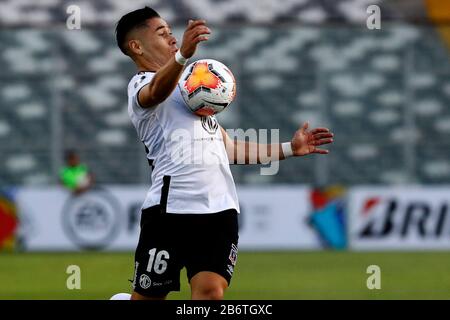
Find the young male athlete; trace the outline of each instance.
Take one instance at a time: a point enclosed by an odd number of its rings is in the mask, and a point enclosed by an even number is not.
[[[228,163],[259,163],[266,160],[258,156],[258,149],[264,148],[269,160],[279,161],[289,156],[301,156],[313,153],[325,154],[329,152],[316,147],[332,142],[332,134],[327,128],[319,128],[309,131],[307,123],[295,133],[290,143],[264,145],[232,140],[218,124],[215,117],[199,117],[190,112],[185,105],[177,84],[187,60],[193,56],[199,43],[207,40],[211,32],[204,20],[190,20],[184,32],[182,42],[179,48],[168,24],[153,9],[147,7],[125,14],[117,24],[116,33],[117,42],[121,51],[132,59],[137,66],[138,72],[131,80],[128,87],[128,113],[140,139],[144,143],[149,163],[152,168],[151,185],[142,208],[140,237],[135,254],[135,269],[132,299],[165,299],[169,291],[179,291],[180,270],[186,266],[192,299],[221,299],[230,282],[237,257],[238,235],[237,215],[239,211],[237,195]],[[181,130],[188,135],[188,139],[176,139],[173,134]],[[200,153],[191,147],[199,142],[202,148]]]

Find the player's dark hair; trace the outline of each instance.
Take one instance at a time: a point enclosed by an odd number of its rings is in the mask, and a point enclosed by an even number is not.
[[[122,52],[126,55],[129,55],[125,41],[128,33],[132,30],[141,26],[145,26],[146,20],[157,17],[160,17],[158,13],[153,9],[146,6],[146,7],[130,12],[121,17],[116,26],[116,38],[117,44]]]
[[[75,149],[67,149],[69,150],[65,150],[64,155],[65,160],[68,160],[73,157],[78,155]]]

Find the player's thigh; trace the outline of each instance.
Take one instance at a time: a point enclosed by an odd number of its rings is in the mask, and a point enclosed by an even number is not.
[[[135,255],[135,273],[133,283],[133,288],[136,293],[143,296],[156,298],[167,295],[169,291],[179,291],[180,287],[180,272],[182,265],[180,258],[180,248],[174,236],[175,233],[173,223],[170,217],[160,213],[156,208],[155,210],[143,211],[141,219],[141,231],[139,240]]]
[[[186,266],[188,279],[190,282],[197,273],[204,271],[209,271],[221,276],[226,280],[227,285],[229,285],[232,277],[237,260],[238,246],[238,217],[236,211],[232,210],[228,210],[224,212],[211,215],[199,215],[194,224],[190,224],[190,233],[195,234],[190,241],[186,242],[184,251],[186,258]]]

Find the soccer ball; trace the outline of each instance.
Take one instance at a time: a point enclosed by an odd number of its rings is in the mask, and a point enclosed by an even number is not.
[[[236,93],[236,84],[235,79],[230,69],[220,62],[212,59],[205,59],[196,61],[187,66],[180,79],[179,86],[184,100],[189,109],[198,116],[210,116],[221,112],[234,100]]]
[[[108,300],[129,300],[131,299],[131,295],[127,293],[118,293],[114,295]]]

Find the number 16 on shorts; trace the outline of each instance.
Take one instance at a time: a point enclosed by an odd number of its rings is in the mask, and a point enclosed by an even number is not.
[[[170,257],[169,253],[165,250],[161,250],[157,253],[157,248],[152,248],[154,249],[149,250],[149,259],[146,271],[150,273],[152,272],[152,270],[157,274],[163,274],[167,269],[167,261]]]

